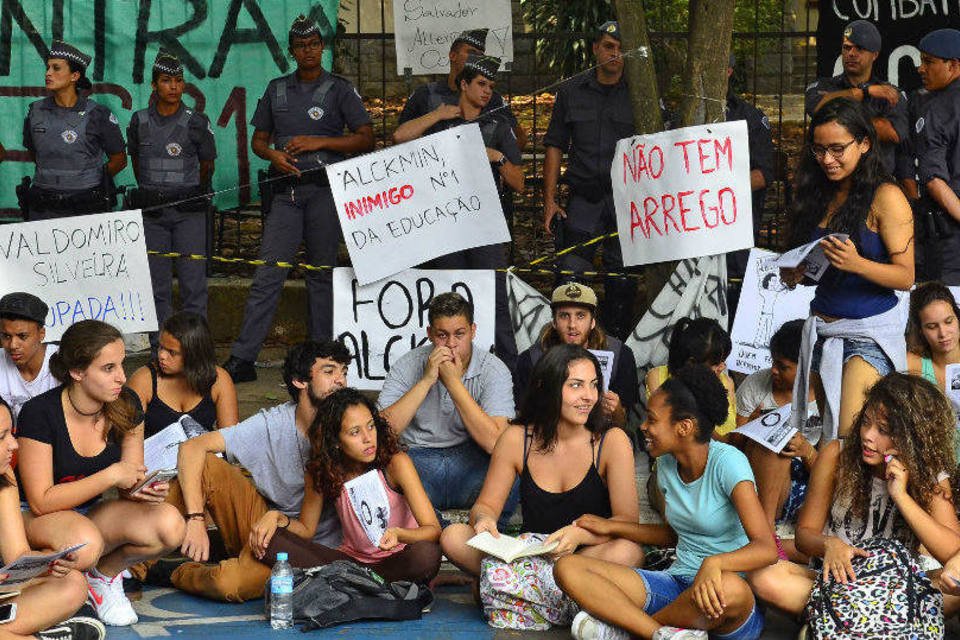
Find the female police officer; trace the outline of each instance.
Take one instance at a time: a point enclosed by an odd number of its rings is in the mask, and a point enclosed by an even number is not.
[[[213,171],[216,154],[214,136],[207,116],[185,106],[181,100],[184,90],[183,66],[177,58],[161,49],[153,65],[152,78],[155,100],[148,108],[138,111],[132,116],[127,133],[133,168],[139,184],[131,203],[143,210],[145,238],[148,250],[205,255],[206,249],[208,198],[204,195]],[[200,260],[177,258],[177,269],[183,310],[206,316],[207,302],[206,265]],[[172,260],[150,255],[150,270],[158,321],[161,326],[172,313]],[[151,334],[151,343],[156,347],[156,334]]]
[[[127,165],[123,139],[116,116],[106,107],[79,93],[93,88],[84,72],[92,59],[71,45],[55,40],[48,55],[45,85],[52,95],[31,104],[24,125],[23,137],[25,147],[37,165],[29,195],[29,219],[34,220],[106,211],[112,208],[112,177]],[[108,156],[107,164],[103,164],[102,155]]]

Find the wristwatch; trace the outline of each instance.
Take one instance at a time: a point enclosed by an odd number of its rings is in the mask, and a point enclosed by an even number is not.
[[[505,155],[506,154],[502,154],[500,158],[494,163],[498,168],[501,167],[505,166],[507,159]]]

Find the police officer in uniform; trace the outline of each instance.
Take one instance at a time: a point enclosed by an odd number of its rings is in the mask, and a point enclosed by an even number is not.
[[[481,56],[485,54],[486,41],[489,29],[484,28],[463,31],[452,43],[448,54],[450,70],[444,81],[433,81],[419,87],[409,96],[399,117],[398,124],[401,125],[435,110],[442,104],[454,105],[458,104],[459,83],[457,79],[470,55]],[[518,140],[518,147],[522,149],[526,142],[526,133],[519,125],[509,106],[501,95],[494,91],[489,101],[483,108],[484,112],[493,111],[508,120]]]
[[[153,251],[205,255],[207,250],[207,219],[209,187],[216,155],[212,126],[205,115],[187,107],[182,102],[184,87],[183,66],[175,56],[161,50],[152,66],[152,84],[155,100],[149,107],[133,114],[127,132],[129,150],[139,187],[131,197],[132,205],[143,210],[144,228],[147,249]],[[206,263],[201,260],[178,258],[176,264],[183,309],[205,317],[207,308]],[[172,259],[149,255],[151,279],[158,321],[161,325],[172,313]],[[151,342],[156,348],[157,334],[151,332]]]
[[[930,94],[914,125],[918,180],[922,195],[926,198],[928,205],[917,210],[921,217],[920,228],[934,233],[923,234],[924,271],[921,275],[928,279],[939,279],[947,285],[960,285],[960,31],[953,29],[938,29],[924,36],[918,45],[921,55],[921,63],[918,70],[924,87]]]
[[[255,154],[271,162],[271,177],[277,177],[270,213],[266,219],[259,258],[269,262],[293,260],[300,243],[305,242],[308,263],[318,265],[335,265],[340,234],[340,227],[324,165],[344,159],[347,154],[370,151],[375,144],[370,118],[357,91],[346,79],[322,70],[321,61],[324,45],[319,26],[301,15],[293,23],[288,34],[289,50],[298,64],[295,73],[272,80],[259,102],[251,122],[255,129],[251,147]],[[270,327],[288,269],[268,265],[257,268],[249,294],[240,333],[224,366],[236,383],[256,379],[254,362]],[[318,339],[332,335],[332,270],[306,272],[309,337]]]
[[[495,57],[470,54],[457,78],[458,88],[458,102],[454,105],[443,103],[426,114],[400,125],[393,136],[395,141],[404,142],[453,127],[472,122],[479,124],[487,155],[502,202],[509,199],[511,192],[522,192],[525,180],[522,167],[522,159],[517,140],[509,120],[499,113],[484,110],[492,99],[494,83],[501,60]],[[506,247],[500,243],[456,252],[430,261],[424,267],[439,269],[504,269],[507,265]],[[509,312],[504,274],[498,271],[496,281],[495,350],[512,371],[518,355]]]
[[[883,164],[890,174],[894,174],[896,146],[909,135],[909,123],[907,118],[906,99],[897,87],[874,78],[873,67],[881,49],[881,36],[875,25],[866,20],[857,20],[848,24],[844,30],[842,50],[843,73],[830,78],[820,78],[806,88],[805,107],[807,114],[811,116],[825,103],[836,98],[845,98],[861,102],[867,110],[875,127]]]
[[[37,167],[28,193],[18,192],[25,217],[35,220],[107,211],[113,208],[112,177],[126,166],[125,146],[117,117],[106,107],[81,94],[90,90],[92,85],[84,73],[92,58],[62,41],[54,41],[47,57],[45,84],[51,95],[30,105],[23,127],[23,143]],[[108,162],[102,162],[105,154]]]
[[[611,165],[618,140],[634,135],[635,131],[628,87],[624,77],[620,30],[617,22],[609,21],[601,26],[592,47],[598,65],[595,71],[577,76],[558,89],[550,122],[544,138],[546,149],[544,164],[544,227],[548,234],[553,234],[555,223],[559,228],[558,249],[580,244],[585,241],[617,230],[610,175]],[[635,283],[627,277],[607,277],[604,282],[605,294],[600,313],[610,334],[624,339],[632,329]],[[566,254],[559,259],[561,269],[583,272],[591,269],[594,254],[598,247],[596,243]],[[618,237],[603,241],[603,268],[609,272],[623,272],[623,262]],[[567,170],[561,181],[569,186],[570,196],[564,209],[557,201],[557,187],[560,180],[560,167],[564,152],[569,153]]]

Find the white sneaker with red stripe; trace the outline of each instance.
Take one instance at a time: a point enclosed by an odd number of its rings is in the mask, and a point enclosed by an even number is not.
[[[93,569],[84,573],[88,583],[88,599],[102,622],[112,626],[129,626],[138,622],[138,617],[130,602],[124,593],[122,574],[111,578],[105,576],[95,569]]]

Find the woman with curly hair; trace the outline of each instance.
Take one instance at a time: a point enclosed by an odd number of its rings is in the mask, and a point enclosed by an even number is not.
[[[395,435],[372,401],[356,389],[346,388],[334,392],[322,401],[308,432],[311,450],[306,466],[304,499],[299,517],[284,524],[271,536],[252,531],[250,543],[256,556],[266,564],[272,564],[277,552],[287,552],[291,565],[305,568],[329,564],[338,560],[353,560],[374,570],[388,581],[405,580],[423,584],[428,583],[438,573],[441,557],[438,542],[441,530],[435,512],[409,456],[401,450]],[[390,510],[385,533],[376,544],[370,540],[351,503],[345,483],[367,473],[375,473],[387,496]],[[312,542],[324,503],[334,501],[343,531],[343,541],[337,550]]]
[[[869,391],[849,438],[831,442],[823,447],[812,472],[805,503],[799,516],[796,534],[796,547],[812,558],[821,559],[822,568],[835,582],[846,583],[857,580],[851,560],[867,553],[858,546],[872,538],[894,539],[915,552],[921,543],[936,560],[943,563],[960,550],[960,526],[952,501],[949,473],[956,467],[953,444],[955,419],[947,399],[933,384],[917,376],[893,372],[876,383]],[[751,582],[760,599],[795,615],[802,614],[817,576],[814,570],[784,560],[751,576]],[[944,603],[944,613],[949,616],[960,607],[960,598],[947,598]]]
[[[790,289],[800,283],[817,285],[810,316],[805,326],[793,403],[793,423],[799,430],[807,414],[807,384],[812,381],[822,419],[824,442],[847,435],[864,401],[865,390],[886,373],[906,368],[904,341],[895,290],[908,290],[914,283],[914,229],[911,209],[897,184],[883,171],[877,148],[876,132],[860,104],[844,99],[831,100],[812,117],[806,149],[797,171],[794,209],[791,221],[791,246],[804,245],[816,239],[830,266],[821,274],[807,274],[807,262],[794,269],[781,269],[781,279]],[[806,275],[820,275],[818,283]],[[845,240],[834,234],[845,234]]]
[[[654,640],[707,638],[707,629],[711,637],[729,640],[757,640],[763,631],[764,617],[741,573],[767,566],[776,560],[777,550],[754,486],[754,477],[746,456],[734,447],[713,439],[714,428],[725,420],[728,404],[726,391],[714,371],[702,364],[691,364],[674,371],[650,398],[647,419],[641,427],[648,453],[658,459],[658,484],[666,499],[665,524],[640,524],[590,516],[578,517],[576,524],[594,535],[660,546],[676,546],[676,561],[664,571],[635,569],[577,555],[561,558],[553,571],[559,584],[584,610],[573,620],[572,635],[577,639],[619,640],[634,636]]]

